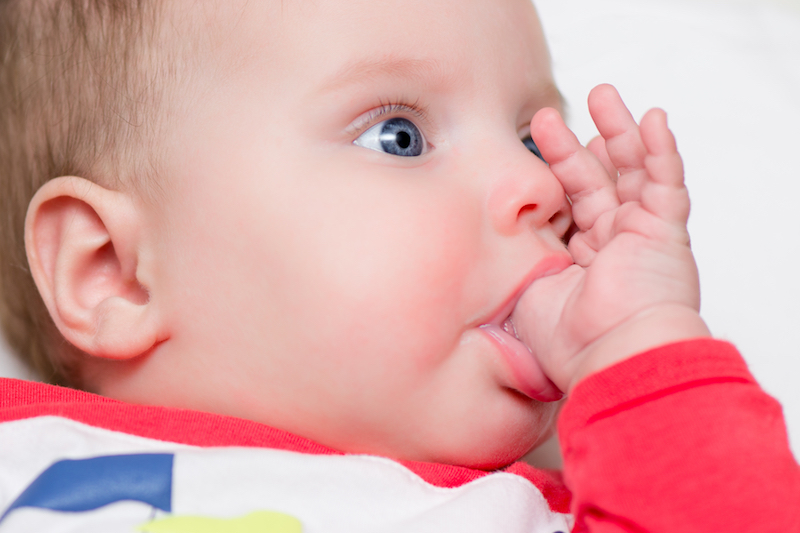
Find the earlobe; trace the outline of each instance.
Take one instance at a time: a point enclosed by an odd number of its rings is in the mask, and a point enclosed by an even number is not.
[[[32,276],[55,324],[66,340],[90,356],[112,359],[131,359],[150,350],[163,337],[156,307],[147,290],[140,282],[140,215],[130,196],[124,193],[109,190],[82,178],[62,177],[49,181],[36,193],[29,206],[25,227],[25,244]]]

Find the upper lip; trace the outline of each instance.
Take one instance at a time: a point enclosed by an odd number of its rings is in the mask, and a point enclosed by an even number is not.
[[[490,315],[490,319],[480,322],[480,325],[493,325],[502,326],[507,319],[511,315],[519,300],[531,284],[543,277],[557,273],[562,271],[574,263],[571,257],[568,253],[557,253],[540,260],[532,270],[528,272],[518,285],[516,289],[492,315]]]

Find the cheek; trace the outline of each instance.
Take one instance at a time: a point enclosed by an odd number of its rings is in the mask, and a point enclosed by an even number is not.
[[[475,262],[478,217],[465,207],[471,204],[453,194],[452,189],[440,192],[432,185],[421,195],[420,184],[399,180],[335,176],[346,184],[353,183],[354,194],[310,194],[283,204],[295,206],[290,216],[287,212],[276,246],[284,259],[270,282],[287,312],[285,328],[303,328],[304,349],[324,353],[327,360],[364,358],[371,367],[373,363],[396,372],[398,365],[410,365],[409,372],[414,373],[446,356],[458,343],[465,313],[464,283]],[[285,219],[293,220],[291,227],[286,226]],[[381,363],[388,359],[394,363],[390,366]]]

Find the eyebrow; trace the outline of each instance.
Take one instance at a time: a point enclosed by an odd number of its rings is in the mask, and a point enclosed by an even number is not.
[[[350,84],[368,82],[378,78],[384,77],[417,81],[433,79],[440,87],[455,83],[453,78],[437,59],[423,59],[389,57],[373,58],[357,60],[347,64],[331,76],[322,82],[321,86],[323,91],[334,91]],[[568,109],[567,101],[554,83],[549,80],[543,80],[531,87],[531,94],[539,102],[556,102],[565,120],[567,119]]]
[[[398,78],[415,80],[426,79],[432,77],[446,83],[448,76],[439,61],[432,59],[399,58],[389,57],[364,59],[355,61],[347,64],[321,84],[324,90],[336,90],[353,83],[369,81],[382,77]]]

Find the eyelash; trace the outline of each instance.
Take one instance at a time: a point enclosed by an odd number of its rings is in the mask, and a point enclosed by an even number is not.
[[[350,134],[355,136],[359,135],[381,120],[389,118],[393,115],[398,115],[402,114],[409,115],[418,120],[423,129],[430,130],[431,128],[426,107],[420,105],[418,100],[410,104],[399,101],[390,100],[386,102],[379,101],[379,105],[361,116],[355,122],[351,128]]]

